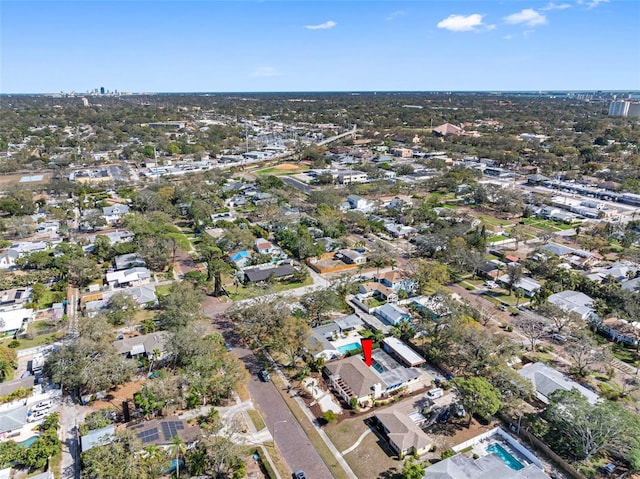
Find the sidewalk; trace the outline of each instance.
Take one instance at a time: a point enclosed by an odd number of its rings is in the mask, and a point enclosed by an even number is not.
[[[336,460],[350,479],[358,479],[357,477],[345,460],[324,431],[318,424],[316,419],[309,410],[303,400],[295,392],[293,399],[300,410],[304,413]],[[271,357],[267,354],[274,367],[275,370],[287,389],[291,386],[290,382],[275,363]],[[287,398],[291,399],[291,396],[287,393],[278,388],[278,390],[285,399],[290,408],[291,406]],[[293,388],[291,391],[295,391]]]

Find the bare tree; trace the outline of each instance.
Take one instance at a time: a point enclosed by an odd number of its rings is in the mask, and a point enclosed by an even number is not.
[[[538,306],[537,313],[551,320],[555,328],[556,332],[560,333],[564,328],[573,329],[580,325],[581,319],[575,312],[568,312],[552,303],[546,302]]]
[[[516,326],[528,340],[532,351],[535,351],[538,341],[547,333],[547,327],[546,323],[543,319],[533,315],[521,315],[516,321]]]
[[[578,375],[583,377],[587,375],[589,368],[594,364],[602,360],[604,356],[603,351],[599,349],[594,339],[590,336],[586,334],[585,335],[581,335],[579,340],[571,343],[565,348],[565,352],[572,361]]]

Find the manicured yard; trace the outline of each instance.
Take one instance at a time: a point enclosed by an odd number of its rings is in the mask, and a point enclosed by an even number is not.
[[[242,285],[239,286],[236,294],[236,286],[231,282],[225,282],[225,288],[228,292],[231,299],[237,301],[267,294],[277,293],[313,284],[313,278],[309,277],[302,283],[276,282],[271,285],[265,285],[265,287],[250,285],[246,286]]]
[[[522,220],[526,224],[536,228],[541,229],[546,231],[555,232],[571,229],[575,226],[566,223],[543,219],[530,217],[531,218],[525,218]]]
[[[57,291],[45,290],[41,297],[37,303],[38,309],[46,309],[51,307],[53,303],[58,303],[63,301],[66,297],[66,292],[62,291],[63,292]]]
[[[511,226],[512,224],[511,222],[504,220],[499,219],[492,216],[487,215],[483,214],[477,215],[480,220],[489,225],[496,226]]]
[[[166,285],[161,285],[156,287],[156,294],[158,298],[162,298],[168,295],[171,287],[170,283]]]
[[[19,350],[51,344],[63,338],[63,333],[58,333],[56,334],[45,334],[38,336],[36,336],[32,339],[20,339],[19,344],[16,350]],[[0,344],[7,346],[13,339],[12,337],[8,337],[0,340]]]
[[[357,477],[362,478],[368,478],[385,477],[383,473],[392,469],[399,473],[402,468],[402,462],[395,459],[385,452],[388,448],[375,433],[371,432],[364,439],[358,447],[344,456],[345,459]],[[325,431],[339,451],[343,451],[352,446],[368,427],[361,417],[346,420],[336,424],[326,426]]]
[[[507,240],[511,239],[507,237],[502,235],[498,235],[498,236],[491,237],[486,240],[490,243],[494,243],[506,240]]]

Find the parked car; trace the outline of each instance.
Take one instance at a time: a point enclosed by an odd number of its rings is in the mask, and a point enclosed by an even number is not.
[[[264,382],[269,382],[270,380],[270,376],[268,372],[264,369],[262,369],[258,374],[259,378]]]
[[[41,411],[37,411],[30,413],[27,417],[27,421],[30,422],[35,422],[43,419],[49,415],[51,413],[47,410],[39,410]]]
[[[455,416],[459,418],[461,418],[465,417],[466,413],[466,412],[463,405],[461,404],[452,404],[451,407]]]
[[[498,287],[497,283],[493,281],[489,281],[485,282],[485,287],[488,289],[493,289]]]
[[[433,399],[439,398],[443,396],[445,391],[441,388],[434,388],[427,392],[426,394],[428,398]]]
[[[296,470],[298,471],[293,472],[293,479],[306,479],[306,477],[305,473],[301,470]]]
[[[53,405],[53,401],[51,400],[45,400],[39,402],[32,407],[31,406],[31,411],[35,413],[35,412],[44,411],[50,409]]]
[[[438,416],[437,421],[437,422],[443,424],[447,422],[450,418],[451,414],[451,410],[450,409],[446,409]]]
[[[228,352],[232,351],[232,346],[227,342],[225,342],[225,347]]]
[[[551,336],[553,340],[554,340],[561,343],[565,343],[567,342],[567,338],[561,334],[555,333]]]

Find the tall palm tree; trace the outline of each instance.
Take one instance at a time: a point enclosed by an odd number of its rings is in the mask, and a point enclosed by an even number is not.
[[[167,468],[168,458],[165,450],[154,444],[152,444],[143,448],[143,454],[141,454],[143,467],[147,470],[149,477],[155,477],[164,470]]]
[[[385,262],[382,258],[378,258],[374,259],[372,263],[373,263],[374,267],[376,267],[376,274],[379,274],[380,268],[384,266]]]
[[[170,452],[171,456],[175,456],[176,464],[176,476],[178,479],[180,472],[180,458],[186,454],[186,445],[182,439],[177,435],[171,439],[171,443]]]

